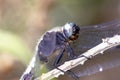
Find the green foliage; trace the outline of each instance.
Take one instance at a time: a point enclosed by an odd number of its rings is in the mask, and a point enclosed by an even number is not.
[[[28,64],[29,61],[31,57],[30,51],[22,40],[17,36],[9,32],[5,32],[1,30],[0,31],[0,52],[6,52],[12,55],[16,58],[22,61],[23,63]]]

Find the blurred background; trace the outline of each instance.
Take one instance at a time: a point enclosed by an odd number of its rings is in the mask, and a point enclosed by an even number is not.
[[[33,53],[37,42],[41,35],[46,31],[52,28],[57,26],[61,26],[68,22],[72,21],[81,26],[96,24],[120,18],[120,0],[0,0],[0,80],[19,80],[19,78],[25,69],[31,58],[34,53]],[[120,74],[120,67],[102,73],[95,74],[90,76],[82,77],[81,80],[119,80],[120,78],[118,74]],[[66,80],[64,79],[70,80],[70,78],[65,76],[61,76],[59,80]],[[98,58],[94,59],[97,60],[97,59]]]

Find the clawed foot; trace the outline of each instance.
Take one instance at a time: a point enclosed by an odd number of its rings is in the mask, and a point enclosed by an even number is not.
[[[73,78],[73,79],[78,80],[79,80],[79,77],[76,75],[71,71],[70,70],[66,71],[66,72],[62,70],[57,67],[55,68],[66,74]]]
[[[24,75],[22,80],[32,80],[33,79],[33,75],[30,73],[31,74],[26,74]]]
[[[66,73],[71,77],[76,80],[79,80],[79,78],[76,74],[69,70],[66,72],[64,73]]]

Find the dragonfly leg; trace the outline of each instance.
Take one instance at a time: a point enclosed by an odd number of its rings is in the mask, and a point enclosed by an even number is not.
[[[72,48],[71,49],[70,45],[66,45],[66,49],[69,57],[70,59],[74,59],[77,58],[77,57],[74,52]]]
[[[68,75],[72,77],[73,79],[78,80],[79,79],[78,76],[76,76],[73,72],[69,70],[66,72],[61,69],[58,68],[58,65],[62,57],[65,50],[66,49],[63,49],[60,54],[59,54],[55,60],[54,64],[52,64],[56,67],[55,68]]]
[[[58,56],[56,58],[54,62],[53,66],[57,67],[62,57],[65,50],[66,49],[62,49],[62,50]]]
[[[33,78],[33,74],[31,73],[27,73],[29,74],[25,74],[22,79],[23,80],[32,80]]]
[[[79,78],[76,74],[75,76],[75,72],[74,74],[73,72],[69,70],[65,72],[65,71],[62,70],[57,67],[55,68],[66,74],[73,78],[75,80],[79,80]]]
[[[66,73],[70,75],[73,79],[78,80],[79,80],[79,78],[76,74],[69,70],[66,72]]]

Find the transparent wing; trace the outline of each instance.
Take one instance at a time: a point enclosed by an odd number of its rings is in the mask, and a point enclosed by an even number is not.
[[[77,76],[79,76],[79,79],[82,80],[113,80],[120,79],[119,72],[120,74],[120,53],[119,55],[120,49],[115,49],[117,50],[108,50],[107,53],[106,51],[104,55],[98,55],[93,58],[90,60],[86,61],[84,65],[80,65],[74,69],[73,69]]]
[[[93,58],[92,59],[87,61],[86,63],[85,61],[85,64],[81,66],[81,65],[77,67],[74,69],[73,70],[80,78],[80,80],[111,80],[120,79],[120,76],[117,74],[120,73],[120,48],[113,48],[104,52],[106,54],[102,55],[98,55]],[[97,25],[89,26],[85,26],[81,27],[81,31],[79,35],[79,40],[78,38],[77,43],[75,42],[73,46],[75,52],[79,55],[84,52],[88,50],[102,42],[102,39],[108,37],[110,37],[117,34],[120,34],[120,20],[115,20],[113,21],[112,21],[105,23]],[[110,76],[111,75],[113,76]]]
[[[120,34],[120,20],[116,20],[112,21],[105,23],[97,25],[89,26],[85,26],[81,27],[80,33],[79,36],[79,40],[78,38],[77,42],[74,43],[75,50],[79,52],[77,53],[82,52],[83,52],[95,46],[100,43],[101,43],[103,38],[110,37],[116,34]]]
[[[105,71],[106,70],[112,69],[113,68],[120,67],[120,59],[115,59],[117,60],[112,60],[107,62],[99,63],[98,65],[98,63],[89,67],[88,67],[80,72],[81,73],[76,74],[80,77],[89,76],[102,72],[101,73]]]

